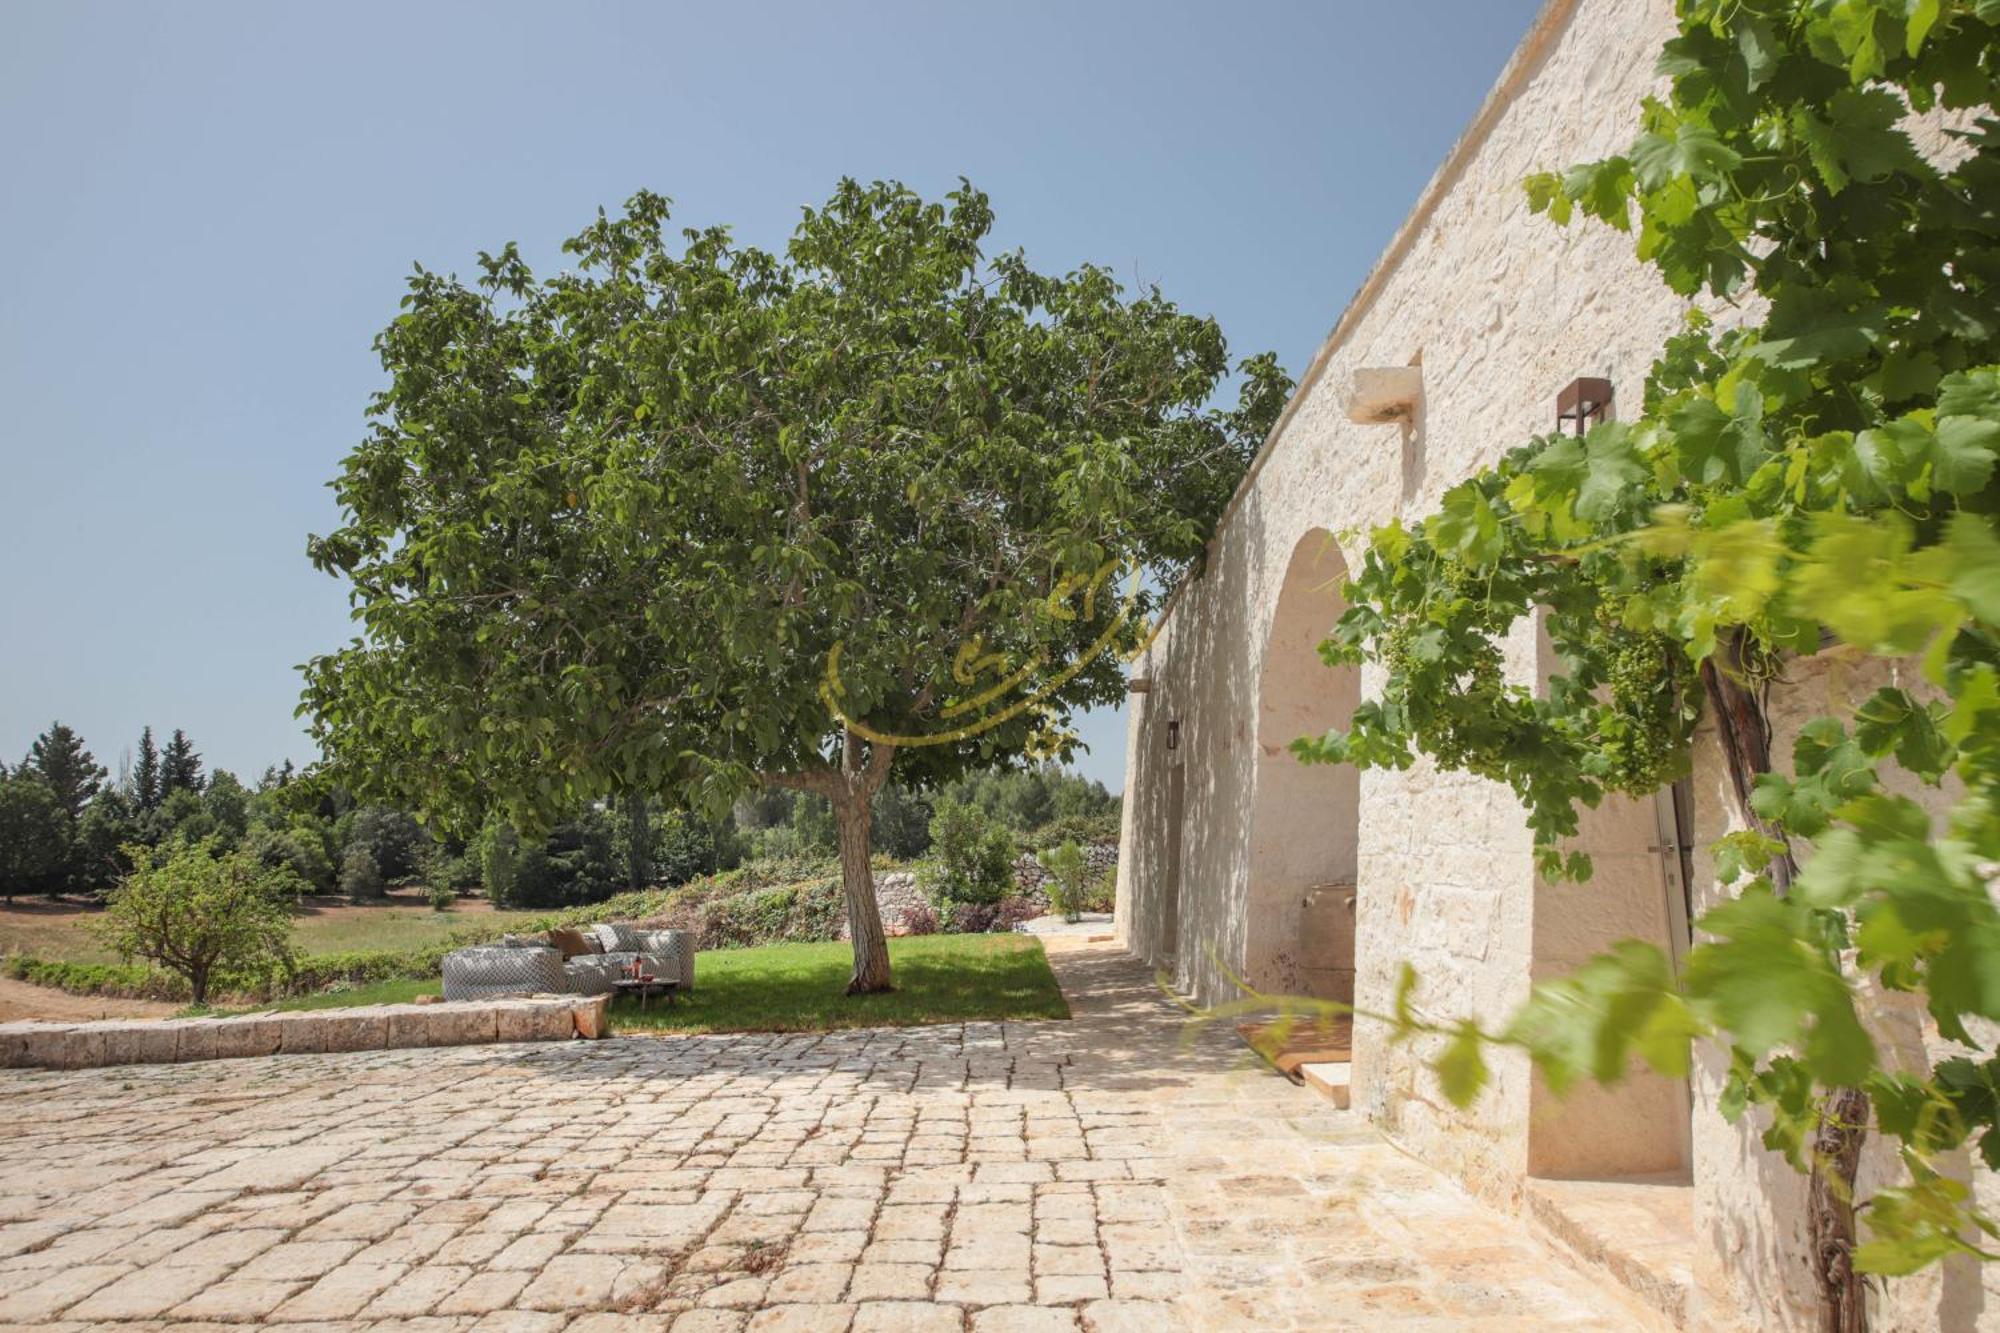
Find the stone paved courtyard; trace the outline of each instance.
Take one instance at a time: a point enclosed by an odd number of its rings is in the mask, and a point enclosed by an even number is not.
[[[261,1059],[85,1071],[0,1073],[0,1327],[56,1329],[280,1325],[303,1329],[474,1333],[972,1330],[976,1333],[1087,1329],[1633,1327],[1636,1317],[1613,1295],[1548,1255],[1523,1228],[1388,1146],[1357,1119],[1243,1062],[1217,1031],[1187,1039],[1179,1015],[1121,953],[1059,946],[1052,958],[1078,1016],[1070,1023],[970,1025],[804,1036],[662,1038]]]

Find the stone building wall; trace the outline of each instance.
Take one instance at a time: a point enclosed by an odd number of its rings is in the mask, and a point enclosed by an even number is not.
[[[1670,0],[1550,0],[1488,101],[1336,325],[1217,529],[1203,574],[1177,591],[1151,650],[1133,665],[1117,919],[1122,941],[1205,1004],[1239,998],[1243,986],[1296,993],[1308,972],[1297,955],[1315,889],[1351,884],[1354,1000],[1361,1009],[1387,1010],[1404,961],[1419,969],[1418,1005],[1437,1016],[1504,1016],[1530,988],[1626,934],[1655,939],[1674,929],[1658,887],[1658,810],[1644,802],[1606,803],[1582,832],[1600,873],[1583,889],[1537,882],[1522,810],[1503,787],[1419,763],[1403,773],[1304,769],[1285,750],[1290,740],[1336,726],[1382,683],[1378,670],[1331,671],[1311,651],[1341,611],[1339,589],[1374,525],[1431,514],[1450,485],[1553,426],[1556,392],[1579,375],[1611,378],[1620,405],[1637,406],[1647,368],[1687,310],[1633,255],[1631,237],[1591,224],[1562,229],[1526,211],[1523,177],[1624,149],[1672,19]],[[1715,1110],[1724,1070],[1712,1051],[1686,1086],[1648,1078],[1554,1104],[1522,1060],[1499,1059],[1486,1094],[1462,1112],[1438,1095],[1423,1045],[1390,1048],[1365,1017],[1355,1035],[1354,1104],[1406,1148],[1502,1206],[1520,1207],[1532,1177],[1679,1173],[1694,1180],[1696,1324],[1727,1323],[1732,1306],[1759,1327],[1810,1328],[1802,1178],[1759,1145],[1757,1124],[1727,1125]],[[1956,1265],[1893,1284],[1878,1302],[1876,1328],[2000,1327],[2000,1291],[1977,1265]],[[1713,737],[1698,736],[1692,798],[1695,914],[1718,894],[1704,847],[1736,820]],[[1855,665],[1824,656],[1802,663],[1774,693],[1784,755],[1793,729],[1839,689],[1865,693]],[[1417,365],[1422,397],[1409,421],[1358,425],[1348,412],[1355,370]],[[1908,1060],[1935,1058],[1936,1037],[1895,997],[1875,997],[1877,1032]],[[1525,622],[1506,651],[1511,679],[1533,684],[1549,669],[1547,648]],[[1896,1165],[1876,1144],[1863,1175],[1888,1179]]]
[[[1171,956],[1179,982],[1204,1002],[1235,998],[1234,977],[1277,988],[1286,982],[1281,942],[1291,904],[1284,884],[1253,895],[1253,886],[1301,835],[1296,811],[1318,790],[1330,801],[1359,800],[1351,860],[1356,878],[1356,992],[1361,1007],[1385,1008],[1404,959],[1420,963],[1423,1001],[1440,1012],[1501,1014],[1525,997],[1532,972],[1534,887],[1529,838],[1518,805],[1502,786],[1418,765],[1404,773],[1365,772],[1354,795],[1337,793],[1332,770],[1301,773],[1285,745],[1342,717],[1307,718],[1311,696],[1338,688],[1311,649],[1340,612],[1338,590],[1373,525],[1430,514],[1449,485],[1554,425],[1556,393],[1578,375],[1611,377],[1619,402],[1636,402],[1650,362],[1684,308],[1632,257],[1630,238],[1598,226],[1557,227],[1528,213],[1520,183],[1529,173],[1621,150],[1632,135],[1632,109],[1656,85],[1651,63],[1670,21],[1664,0],[1557,0],[1546,8],[1490,99],[1329,339],[1218,530],[1204,575],[1180,588],[1152,650],[1132,670],[1150,683],[1131,708],[1119,918],[1133,950],[1158,962]],[[1503,1062],[1479,1107],[1458,1113],[1434,1093],[1420,1047],[1387,1048],[1364,1020],[1357,1037],[1356,1102],[1415,1151],[1502,1202],[1517,1202],[1526,1165],[1530,1080],[1525,1064]],[[1421,365],[1423,397],[1411,422],[1358,425],[1347,418],[1348,389],[1357,368]],[[1514,679],[1534,681],[1539,658],[1532,627],[1524,625],[1507,652]],[[1273,633],[1289,574],[1294,614],[1311,633]],[[1178,848],[1168,846],[1174,762],[1183,766]],[[1180,857],[1178,903],[1162,901],[1174,852]],[[1371,668],[1357,682],[1363,698],[1380,685]],[[1178,748],[1166,750],[1167,722],[1180,722]]]

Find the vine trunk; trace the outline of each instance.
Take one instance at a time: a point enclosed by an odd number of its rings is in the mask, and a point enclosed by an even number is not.
[[[1856,1088],[1831,1089],[1813,1143],[1808,1189],[1809,1246],[1819,1303],[1818,1322],[1821,1333],[1865,1333],[1867,1326],[1865,1286],[1851,1259],[1855,1241],[1854,1188],[1860,1153],[1867,1135],[1867,1097]],[[1744,634],[1734,630],[1719,640],[1716,652],[1701,664],[1700,672],[1741,815],[1751,827],[1780,845],[1768,870],[1773,884],[1780,895],[1788,891],[1799,869],[1786,837],[1752,809],[1750,798],[1758,775],[1771,772],[1771,735],[1764,694],[1753,671]]]

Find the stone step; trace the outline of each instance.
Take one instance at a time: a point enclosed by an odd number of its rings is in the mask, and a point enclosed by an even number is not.
[[[1527,1194],[1528,1212],[1554,1247],[1584,1270],[1611,1278],[1668,1327],[1687,1328],[1694,1305],[1693,1261],[1696,1249],[1692,1187],[1684,1175],[1607,1180],[1529,1180]]]
[[[1351,1062],[1319,1062],[1301,1065],[1299,1071],[1305,1083],[1341,1109],[1346,1109],[1350,1106]]]

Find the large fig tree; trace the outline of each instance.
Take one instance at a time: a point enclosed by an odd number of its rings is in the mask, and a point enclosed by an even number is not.
[[[936,204],[899,185],[843,182],[825,206],[807,211],[782,255],[738,244],[725,229],[669,234],[667,200],[643,193],[566,244],[576,270],[538,280],[510,244],[469,284],[420,269],[378,347],[389,381],[334,485],[345,522],[309,547],[315,564],[350,581],[359,638],[307,665],[303,709],[341,780],[365,795],[410,802],[431,824],[462,827],[490,813],[536,828],[582,803],[642,792],[713,810],[760,783],[821,793],[834,805],[855,962],[850,992],[887,989],[891,974],[869,866],[869,799],[891,773],[916,784],[1031,753],[1069,753],[1068,713],[1116,699],[1152,593],[1185,574],[1291,386],[1269,355],[1242,362],[1236,408],[1209,406],[1230,369],[1221,330],[1148,290],[1130,296],[1100,267],[1045,276],[1016,254],[982,255],[993,217],[987,198],[967,185]]]

